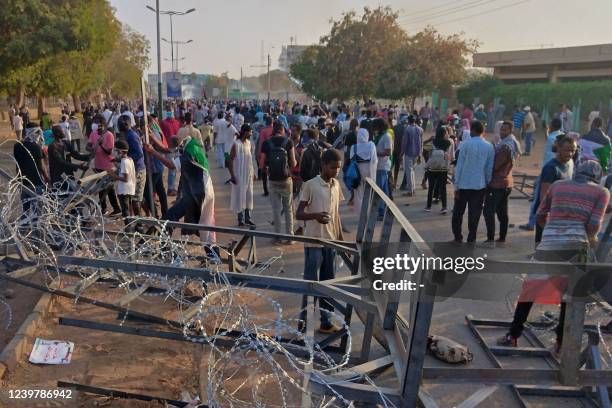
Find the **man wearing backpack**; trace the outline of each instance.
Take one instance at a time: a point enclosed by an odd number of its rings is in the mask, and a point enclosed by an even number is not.
[[[285,233],[289,235],[293,235],[293,214],[291,205],[292,191],[292,184],[290,168],[296,166],[295,152],[293,143],[289,138],[285,137],[285,132],[284,125],[279,121],[273,122],[273,136],[262,145],[259,166],[267,172],[269,181],[269,190],[274,219],[274,228],[276,233],[280,233],[281,219],[281,209],[284,213],[285,217]],[[272,244],[280,244],[281,240],[273,239]],[[289,240],[284,244],[293,244],[293,241]]]
[[[305,132],[310,140],[305,144],[300,163],[300,177],[304,183],[320,174],[321,166],[321,159],[323,152],[329,145],[320,141],[319,139],[320,133],[312,129],[307,129]]]

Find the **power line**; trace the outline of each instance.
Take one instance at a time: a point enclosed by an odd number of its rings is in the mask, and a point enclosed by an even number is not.
[[[449,15],[454,14],[492,3],[501,0],[475,0],[468,3],[455,7],[449,9],[441,12],[437,12],[422,16],[408,19],[403,21],[404,24],[408,24],[420,22],[424,21],[427,22],[431,20],[435,19]]]
[[[495,12],[512,7],[513,7],[527,2],[531,0],[523,0],[494,9],[478,13],[445,21],[437,23],[438,24],[446,24],[451,23],[462,20],[478,16]]]
[[[466,0],[453,0],[455,1],[451,1],[443,3],[437,6],[432,7],[428,9],[424,9],[418,10],[414,12],[411,12],[409,16],[407,12],[401,12],[407,16],[401,18],[411,18],[415,16],[416,15],[424,14],[428,14],[433,10],[440,8],[446,7],[446,6],[454,4],[456,5]]]

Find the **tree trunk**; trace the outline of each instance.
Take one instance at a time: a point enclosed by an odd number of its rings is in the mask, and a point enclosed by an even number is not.
[[[25,101],[25,85],[21,83],[18,86],[16,94],[16,104],[17,108],[19,108],[24,105]]]
[[[45,96],[37,95],[37,110],[38,116],[37,116],[39,120],[43,117],[43,112],[46,112],[46,100]]]
[[[76,94],[72,94],[71,96],[72,96],[74,108],[75,113],[80,113],[81,111],[81,104],[80,95]]]

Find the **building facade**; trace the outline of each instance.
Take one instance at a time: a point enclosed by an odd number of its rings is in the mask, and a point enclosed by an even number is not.
[[[288,45],[283,47],[279,59],[279,69],[285,72],[289,72],[291,65],[297,61],[304,51],[308,46],[304,45]]]
[[[494,75],[506,83],[529,82],[547,82],[551,83],[573,81],[612,79],[612,44],[602,44],[598,45],[512,51],[479,53],[474,54],[473,61],[475,67],[486,68],[492,68]]]

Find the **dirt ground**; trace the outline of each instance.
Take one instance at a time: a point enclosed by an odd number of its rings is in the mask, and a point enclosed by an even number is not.
[[[187,343],[95,331],[56,325],[58,315],[119,324],[116,313],[91,306],[62,301],[38,335],[44,338],[75,341],[75,352],[72,363],[67,366],[37,366],[23,362],[15,372],[10,373],[1,387],[21,387],[34,384],[51,386],[59,379],[177,399],[182,390],[195,391],[197,387],[197,346]],[[467,328],[464,318],[467,313],[476,317],[507,320],[512,316],[506,299],[497,302],[452,300],[436,303],[430,332],[447,336],[467,345],[474,353],[474,360],[470,366],[476,368],[492,368],[486,355]],[[427,191],[419,189],[415,197],[395,196],[396,202],[409,220],[427,242],[445,242],[451,239],[450,216],[423,212]],[[257,240],[259,260],[283,255],[265,274],[300,278],[303,271],[302,245],[276,247],[263,240]],[[491,257],[510,259],[525,259],[533,250],[533,234],[516,228],[510,228],[507,246],[490,250]],[[217,225],[235,226],[236,219],[229,209],[229,187],[223,183],[227,178],[227,171],[215,168],[211,172],[215,184]],[[425,389],[444,407],[456,406],[482,385],[476,384],[463,386],[426,384]],[[254,217],[260,230],[272,231],[272,213],[268,198],[262,196],[261,182],[255,184],[255,204]],[[544,143],[543,134],[539,134],[532,157],[522,158],[515,169],[531,174],[537,173]],[[487,407],[518,407],[507,387],[501,387],[481,405]],[[105,406],[134,407],[159,405],[87,396],[81,406]],[[529,201],[517,198],[510,201],[510,222],[517,226],[527,221]],[[566,399],[528,398],[531,407],[578,407],[585,406],[582,402]],[[273,293],[273,297],[282,305],[285,316],[291,316],[299,310],[300,297],[292,294]],[[352,241],[358,218],[357,210],[343,204],[341,211],[344,225],[350,231],[345,238]],[[503,364],[508,367],[545,368],[542,362],[535,359],[505,358]],[[139,306],[150,313],[171,314],[174,306],[146,303]],[[354,351],[358,352],[363,327],[356,317],[352,326]],[[25,302],[15,305],[14,316],[25,316],[31,306]],[[485,336],[490,345],[503,331],[487,329]],[[512,282],[508,282],[510,302],[514,301],[518,289]],[[425,366],[446,366],[430,357],[427,357]],[[547,308],[535,307],[531,315],[534,320]],[[374,358],[383,354],[382,349],[376,345],[373,352]],[[227,243],[232,237],[219,235],[218,242]],[[549,346],[551,334],[539,333]],[[481,221],[479,240],[484,240],[484,227]],[[115,296],[96,286],[102,296]],[[38,296],[33,292],[17,298],[33,298]],[[607,342],[612,343],[612,337],[605,336]],[[4,132],[0,123],[0,136]],[[349,274],[344,267],[342,274]],[[145,298],[151,302],[157,298]],[[15,318],[14,327],[19,319]]]

